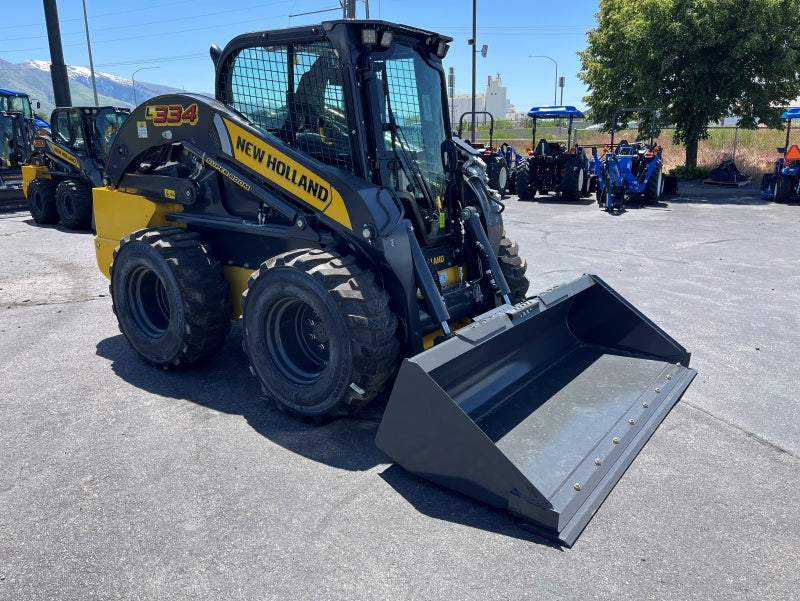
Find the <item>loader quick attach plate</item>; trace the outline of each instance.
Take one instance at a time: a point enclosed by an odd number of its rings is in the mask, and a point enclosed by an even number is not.
[[[596,276],[587,275],[512,307],[507,305],[484,315],[450,339],[403,362],[376,438],[377,445],[406,470],[508,511],[544,535],[571,546],[621,476],[697,374],[688,367],[690,354]]]

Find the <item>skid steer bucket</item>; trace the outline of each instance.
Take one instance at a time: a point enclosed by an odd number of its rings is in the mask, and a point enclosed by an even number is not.
[[[688,367],[690,354],[596,276],[586,275],[512,307],[507,305],[485,314],[441,344],[403,362],[376,437],[377,446],[408,471],[512,513],[543,534],[570,547],[621,476],[697,374]]]

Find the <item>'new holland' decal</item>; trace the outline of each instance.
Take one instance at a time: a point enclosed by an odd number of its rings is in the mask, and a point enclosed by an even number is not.
[[[349,213],[339,192],[316,174],[290,158],[270,145],[266,141],[251,134],[228,119],[223,119],[233,148],[233,159],[255,171],[284,190],[299,198],[325,215],[349,229],[352,229]]]
[[[58,157],[77,168],[80,169],[81,167],[79,160],[76,157],[54,144],[51,144],[52,152]]]

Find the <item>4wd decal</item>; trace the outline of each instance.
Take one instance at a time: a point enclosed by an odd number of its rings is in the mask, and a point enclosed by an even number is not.
[[[146,107],[145,118],[156,126],[173,126],[187,124],[193,126],[197,124],[198,120],[198,105],[194,103],[185,108],[181,104],[158,105],[149,105]]]

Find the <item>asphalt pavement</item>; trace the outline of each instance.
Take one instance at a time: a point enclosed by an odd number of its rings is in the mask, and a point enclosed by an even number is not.
[[[663,600],[799,600],[800,514],[797,489],[800,472],[800,368],[800,205],[760,201],[756,187],[718,188],[691,181],[656,205],[631,205],[619,215],[605,214],[590,200],[568,203],[556,199],[506,200],[505,225],[527,259],[532,293],[587,273],[597,274],[690,351],[698,376],[569,550],[524,530],[512,516],[406,473],[376,448],[373,441],[381,415],[380,403],[351,418],[320,427],[286,416],[261,398],[235,326],[223,350],[201,369],[168,373],[145,366],[128,347],[112,314],[107,282],[96,267],[91,234],[35,225],[26,211],[0,211],[0,599],[5,600],[414,600],[564,599]]]

